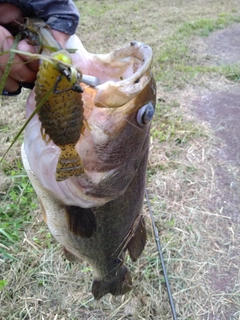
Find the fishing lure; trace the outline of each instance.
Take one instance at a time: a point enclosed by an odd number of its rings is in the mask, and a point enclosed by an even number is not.
[[[84,130],[86,121],[83,113],[84,111],[82,98],[81,94],[83,91],[79,83],[81,79],[80,73],[72,66],[72,60],[69,53],[65,50],[61,50],[60,46],[53,36],[49,27],[41,21],[31,19],[27,19],[25,26],[21,27],[24,35],[36,43],[40,44],[41,48],[49,52],[56,51],[50,54],[50,60],[43,60],[39,68],[35,85],[35,99],[37,107],[44,99],[44,102],[37,111],[41,125],[41,131],[42,137],[46,143],[51,140],[61,149],[61,151],[56,170],[56,181],[62,181],[71,176],[77,176],[83,174],[84,170],[79,156],[75,148],[76,144]],[[52,92],[48,95],[49,88],[52,88]]]
[[[82,96],[83,91],[79,83],[83,82],[92,84],[93,80],[97,81],[91,77],[84,77],[77,69],[72,66],[72,60],[70,54],[67,50],[62,50],[60,45],[54,38],[49,27],[43,22],[32,19],[27,19],[25,23],[19,27],[20,31],[20,36],[29,39],[33,45],[38,45],[41,52],[43,50],[44,54],[28,54],[28,55],[42,60],[40,65],[35,84],[35,94],[36,108],[2,158],[3,159],[13,144],[17,139],[26,126],[37,112],[41,125],[41,132],[43,140],[47,143],[51,140],[61,149],[60,155],[56,169],[56,181],[62,181],[72,176],[77,176],[82,175],[84,171],[81,160],[75,148],[77,142],[87,126],[87,122],[83,114],[84,110]],[[11,54],[18,53],[22,53],[14,49],[11,50]]]
[[[71,65],[72,61],[69,53],[65,50],[60,50],[50,55],[53,59],[44,60],[40,66],[35,84],[35,100],[37,105],[45,98],[50,88],[53,88],[52,92],[44,102],[37,112],[41,123],[41,132],[43,140],[47,143],[51,140],[61,149],[61,151],[56,170],[56,181],[62,181],[71,176],[78,176],[85,173],[79,156],[75,148],[75,146],[86,126],[86,121],[83,113],[84,111],[81,93],[84,92],[79,84],[81,76],[76,69],[66,65]]]

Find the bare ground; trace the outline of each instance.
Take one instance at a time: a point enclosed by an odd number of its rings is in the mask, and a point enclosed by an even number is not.
[[[219,74],[206,73],[181,86],[177,84],[170,90],[165,89],[163,83],[158,82],[159,115],[157,115],[153,124],[153,132],[162,128],[162,123],[174,124],[174,139],[167,138],[161,141],[153,133],[148,171],[148,189],[162,245],[177,313],[179,319],[230,320],[240,319],[240,275],[239,271],[240,241],[239,213],[240,205],[240,180],[239,176],[240,146],[238,142],[240,134],[239,123],[240,110],[239,93],[239,82],[232,81]],[[148,210],[146,205],[144,211],[147,217],[149,240],[143,255],[134,265],[128,260],[134,279],[134,288],[132,292],[123,297],[114,298],[108,295],[99,302],[94,302],[90,291],[92,272],[86,264],[71,264],[64,259],[61,249],[51,237],[42,221],[39,209],[32,213],[33,217],[30,223],[26,224],[22,237],[22,242],[6,249],[17,261],[12,261],[0,256],[0,276],[8,281],[6,286],[0,293],[0,319],[159,319],[166,320],[172,318],[161,268],[148,216]],[[148,2],[138,1],[107,2],[95,0],[94,4],[99,11],[98,15],[90,9],[86,1],[78,2],[82,16],[82,22],[79,34],[88,50],[94,52],[108,52],[134,39],[144,42],[152,46],[155,54],[153,69],[157,74],[160,69],[157,60],[159,48],[167,36],[174,34],[176,26],[186,21],[193,21],[201,17],[213,18],[223,12],[239,12],[240,6],[239,1],[155,1]],[[196,61],[203,66],[239,63],[240,47],[240,26],[236,24],[223,30],[217,31],[204,38],[195,36],[189,47],[192,53],[197,57]],[[25,93],[17,103],[21,113],[15,114],[16,106],[12,100],[6,100],[2,107],[0,120],[2,128],[7,124],[8,131],[1,130],[0,137],[2,143],[1,152],[7,147],[9,138],[13,137],[20,119],[24,119],[24,109]],[[5,175],[1,172],[2,192],[6,192],[9,182]],[[13,150],[8,160],[19,157],[19,144]],[[113,5],[103,13],[100,9]],[[183,121],[189,125],[182,127]]]

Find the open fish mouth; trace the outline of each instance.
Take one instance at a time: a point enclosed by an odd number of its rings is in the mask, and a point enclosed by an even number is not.
[[[73,146],[80,160],[82,174],[72,175],[62,181],[57,181],[56,174],[61,148],[52,141],[45,142],[41,134],[41,124],[38,115],[34,116],[26,128],[22,153],[23,164],[38,196],[44,218],[52,234],[58,242],[62,244],[68,257],[77,260],[83,259],[91,265],[94,275],[92,290],[95,299],[100,299],[104,294],[120,295],[124,294],[132,289],[132,281],[130,273],[124,262],[125,253],[128,252],[132,261],[136,261],[144,249],[146,238],[146,233],[142,207],[145,192],[146,172],[150,139],[149,135],[156,102],[156,85],[150,68],[152,61],[152,51],[150,47],[139,42],[134,42],[109,54],[92,54],[87,52],[77,37],[73,35],[68,42],[68,47],[77,49],[76,53],[72,55],[73,63],[84,76],[81,85],[83,92],[79,93],[79,99],[82,99],[83,117],[87,123],[77,142]],[[35,107],[35,95],[33,91],[29,97],[27,104],[27,117],[31,114]]]
[[[98,86],[98,90],[94,100],[95,105],[99,107],[116,108],[120,107],[132,100],[149,82],[149,77],[145,74],[149,71],[152,60],[152,51],[150,47],[144,44],[134,41],[129,45],[119,49],[108,55],[99,55],[93,56],[93,64],[98,65],[101,60],[102,67],[106,69],[105,73],[101,74],[95,71],[95,74],[101,84]]]

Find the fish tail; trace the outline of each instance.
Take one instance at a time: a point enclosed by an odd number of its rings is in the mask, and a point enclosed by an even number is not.
[[[132,289],[132,279],[130,273],[128,269],[125,265],[122,265],[122,266],[114,278],[108,281],[104,281],[96,280],[96,278],[93,282],[92,289],[92,293],[94,297],[95,300],[98,300],[102,298],[105,294],[110,293],[113,295],[122,295],[128,292]]]
[[[60,146],[61,150],[61,153],[58,162],[56,170],[56,180],[58,181],[62,181],[72,176],[78,176],[83,174],[84,172],[84,168],[82,164],[82,162],[75,148],[75,144],[68,144],[70,145]]]

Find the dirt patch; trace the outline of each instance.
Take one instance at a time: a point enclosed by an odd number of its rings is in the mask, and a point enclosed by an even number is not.
[[[196,112],[201,119],[209,122],[216,136],[220,139],[219,141],[220,145],[217,151],[217,155],[221,160],[226,161],[231,161],[233,164],[238,165],[240,164],[240,145],[239,141],[240,137],[240,128],[239,124],[240,114],[240,94],[237,94],[229,92],[222,92],[212,93],[212,92],[202,96],[193,103],[196,105]],[[239,43],[239,53],[240,51],[240,41]]]
[[[214,57],[214,62],[218,64],[222,64],[223,63],[227,64],[238,63],[240,62],[240,24],[236,24],[226,29],[217,31],[210,35],[206,40],[206,44],[208,48],[206,53]]]
[[[240,215],[240,205],[239,201],[240,195],[240,181],[239,176],[240,154],[240,145],[239,141],[240,137],[240,129],[239,125],[240,113],[240,95],[228,92],[219,92],[217,93],[209,93],[194,101],[196,108],[196,112],[200,119],[206,121],[210,124],[215,136],[215,148],[214,157],[216,157],[215,169],[216,181],[216,191],[212,198],[209,208],[214,212],[217,211],[231,218],[232,223],[239,223]]]
[[[222,261],[221,266],[210,268],[207,276],[211,290],[216,294],[221,294],[223,293],[232,295],[236,288],[236,284],[239,280],[239,261],[235,258],[240,256],[240,250],[234,246],[240,241],[239,227],[240,217],[240,180],[239,176],[240,154],[240,128],[239,124],[240,114],[240,95],[227,87],[227,91],[209,92],[198,97],[193,103],[197,117],[210,125],[213,133],[214,148],[213,157],[213,165],[215,177],[215,188],[208,206],[210,211],[229,218],[227,221],[220,221],[209,224],[214,235],[218,229],[225,239],[229,239],[229,243],[224,245],[215,241],[213,245],[218,253],[216,258]],[[207,65],[240,63],[240,25],[236,24],[230,28],[213,33],[206,41],[206,50],[205,54],[212,56]],[[225,309],[223,313],[224,319],[236,319],[233,315],[238,313],[239,308],[233,305]],[[221,319],[217,315],[211,314],[209,319]]]

